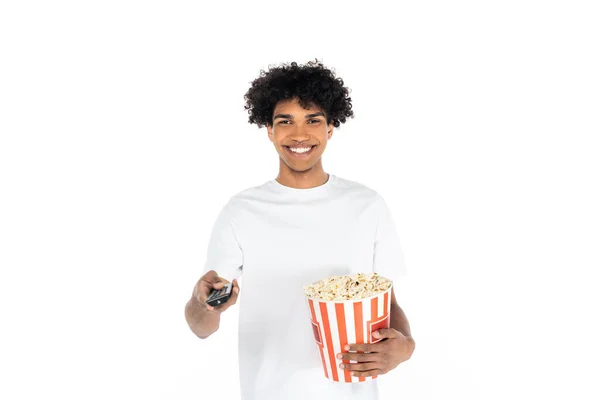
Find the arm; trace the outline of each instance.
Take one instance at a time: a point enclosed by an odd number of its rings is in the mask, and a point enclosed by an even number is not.
[[[399,281],[401,276],[406,275],[406,266],[395,222],[390,210],[382,196],[378,196],[376,204],[377,206],[377,222],[374,252],[374,271],[395,282]],[[415,343],[411,333],[409,322],[405,314],[397,302],[393,287],[391,293],[390,324],[390,328],[398,332],[406,343],[405,353],[410,357],[415,347]]]
[[[185,309],[185,317],[188,324],[193,333],[201,339],[205,339],[218,330],[220,322],[220,313],[208,310],[206,306],[200,304],[198,300],[193,297],[187,302]]]
[[[384,374],[394,369],[403,362],[410,359],[415,348],[415,342],[411,335],[409,323],[405,314],[396,301],[393,289],[392,294],[390,313],[390,328],[381,329],[373,333],[373,337],[377,339],[383,338],[384,340],[374,343],[353,344],[346,347],[347,353],[342,353],[337,356],[342,360],[352,360],[358,362],[353,364],[340,364],[340,368],[350,370],[353,376],[365,377]]]
[[[215,308],[205,303],[212,289],[222,289],[225,283],[229,283],[229,281],[219,277],[216,271],[212,270],[202,276],[194,288],[192,296],[185,306],[185,317],[188,324],[193,333],[201,339],[205,339],[217,331],[219,327],[221,314],[238,301],[239,287],[236,279],[233,280],[233,291],[229,299],[224,303]]]
[[[243,254],[237,238],[230,214],[230,202],[221,211],[214,222],[208,246],[204,271],[207,271],[197,283],[190,299],[185,306],[185,318],[191,330],[201,339],[205,339],[219,329],[220,316],[227,308],[236,303],[239,291],[238,279],[233,279],[233,292],[229,300],[216,308],[208,306],[205,302],[212,289],[221,289],[224,283],[229,283],[229,281],[220,277],[225,276],[230,279],[239,278],[243,264]]]
[[[386,339],[375,343],[353,344],[345,347],[348,352],[338,355],[338,359],[357,361],[357,363],[340,365],[341,368],[350,370],[354,376],[364,377],[384,374],[394,369],[401,363],[411,358],[415,348],[415,344],[407,317],[397,302],[393,288],[391,289],[390,328],[381,329],[373,333],[374,339]],[[393,281],[397,282],[405,273],[406,266],[395,223],[390,211],[382,197],[378,195],[376,204],[377,208],[376,215],[377,222],[374,248],[373,271]]]
[[[410,328],[409,322],[404,312],[398,304],[395,297],[394,290],[392,288],[392,293],[390,313],[390,328],[391,328],[399,332],[407,338],[409,346],[409,353],[408,357],[410,357],[414,351],[415,347],[415,342],[412,336]]]

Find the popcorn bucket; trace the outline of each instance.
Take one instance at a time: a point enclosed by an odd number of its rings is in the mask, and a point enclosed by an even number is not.
[[[342,348],[347,344],[354,344],[375,343],[383,339],[373,339],[372,332],[377,330],[390,327],[391,285],[387,290],[366,298],[358,300],[326,301],[306,296],[315,339],[319,350],[324,371],[325,377],[333,381],[350,383],[355,382],[362,382],[376,378],[378,376],[364,377],[358,377],[352,376],[350,371],[338,368],[340,363],[356,363],[356,361],[340,360],[336,358],[336,354],[347,352]]]

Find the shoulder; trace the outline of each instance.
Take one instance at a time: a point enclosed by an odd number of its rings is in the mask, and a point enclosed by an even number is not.
[[[267,181],[261,184],[252,186],[239,191],[231,195],[223,208],[226,213],[232,215],[239,211],[239,210],[247,208],[254,200],[267,198],[272,190],[272,185],[270,181]]]
[[[361,200],[367,203],[378,206],[384,203],[383,198],[379,192],[373,188],[363,183],[356,181],[336,176],[335,177],[335,181],[336,187],[342,195],[347,196],[353,200]]]

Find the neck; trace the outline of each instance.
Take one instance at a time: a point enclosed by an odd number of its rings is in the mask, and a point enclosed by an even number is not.
[[[329,175],[323,169],[321,162],[320,162],[312,168],[308,170],[300,172],[292,170],[282,162],[279,173],[276,179],[282,185],[294,188],[303,189],[307,189],[317,187],[322,185],[328,181]]]

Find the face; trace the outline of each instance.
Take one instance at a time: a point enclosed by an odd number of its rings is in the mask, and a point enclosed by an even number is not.
[[[301,107],[297,99],[280,101],[276,106],[273,113],[273,126],[267,125],[269,139],[274,145],[283,163],[292,170],[298,172],[304,172],[321,165],[321,157],[333,132],[334,124],[327,124],[326,118],[323,111],[314,105],[307,109]]]

